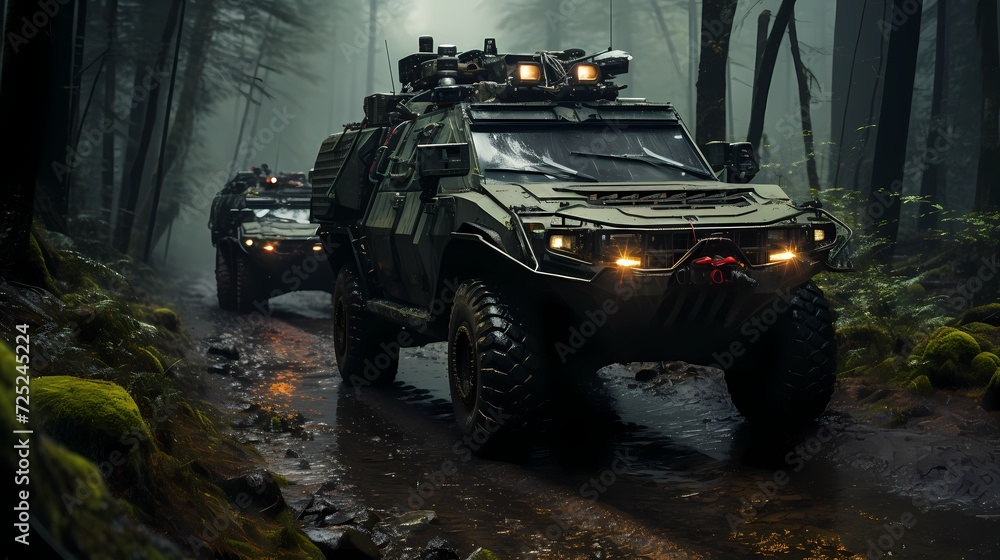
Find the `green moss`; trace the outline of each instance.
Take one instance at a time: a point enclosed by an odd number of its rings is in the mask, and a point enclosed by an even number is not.
[[[164,327],[173,332],[178,332],[180,328],[180,317],[173,310],[163,307],[155,309],[152,313],[152,320],[154,324]]]
[[[969,309],[960,318],[959,324],[964,325],[970,323],[985,323],[996,327],[1000,325],[1000,301],[982,306]]]
[[[995,333],[1000,331],[1000,327],[981,322],[973,322],[961,326],[961,330],[975,335],[976,334],[982,335]]]
[[[865,324],[845,327],[837,330],[836,334],[838,354],[838,363],[842,371],[879,362],[892,354],[893,343],[892,338],[887,331],[877,326]]]
[[[980,345],[971,334],[955,330],[939,336],[933,337],[928,343],[923,356],[933,363],[942,364],[950,360],[957,365],[969,365],[974,357],[981,352]]]
[[[74,451],[96,462],[116,471],[121,467],[139,480],[143,478],[149,466],[155,447],[149,429],[132,397],[119,385],[104,381],[92,381],[66,376],[41,377],[32,382],[33,410],[48,433]]]
[[[479,548],[472,553],[466,560],[500,560],[498,556],[490,550],[482,548]]]
[[[32,281],[37,283],[42,287],[53,294],[60,295],[61,291],[57,287],[54,278],[50,272],[40,245],[34,233],[30,233],[29,240],[27,262],[31,269],[27,276]]]
[[[898,372],[897,369],[898,359],[894,357],[890,357],[877,364],[868,371],[869,375],[873,376],[882,381],[888,381],[896,377]]]
[[[981,398],[981,406],[988,411],[995,411],[1000,410],[1000,370],[998,368],[985,388]]]
[[[982,352],[973,359],[970,370],[972,380],[975,385],[984,385],[988,383],[996,369],[1000,367],[1000,357],[994,354],[987,352]]]
[[[918,395],[924,396],[928,396],[934,393],[934,389],[929,378],[925,375],[920,375],[908,383],[907,388],[912,392]]]

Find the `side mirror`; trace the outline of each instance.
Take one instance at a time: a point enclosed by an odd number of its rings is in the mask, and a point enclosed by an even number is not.
[[[432,144],[417,146],[417,169],[422,177],[464,176],[468,174],[471,168],[469,147],[469,143],[454,143],[450,144]]]
[[[711,142],[705,145],[704,152],[709,163],[717,173],[723,169],[727,170],[727,182],[740,184],[749,182],[759,172],[760,167],[751,143],[745,142],[732,143],[718,142]]]

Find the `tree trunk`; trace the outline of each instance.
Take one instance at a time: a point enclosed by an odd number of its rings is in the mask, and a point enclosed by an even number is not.
[[[998,128],[998,109],[1000,109],[1000,53],[998,47],[997,0],[980,0],[977,10],[977,27],[981,46],[982,90],[982,113],[980,148],[975,205],[974,211],[993,211],[1000,210],[1000,128]]]
[[[369,95],[374,92],[375,57],[376,53],[377,14],[378,12],[377,0],[370,0],[369,9],[368,45],[367,60],[367,77],[365,95]]]
[[[71,57],[71,64],[69,116],[70,144],[74,150],[79,150],[80,135],[86,116],[86,111],[81,111],[81,101],[84,66],[84,55],[87,9],[88,0],[77,0],[73,3],[74,19],[73,50]],[[66,178],[66,199],[67,213],[70,200],[70,193],[73,189],[73,167],[71,166]],[[99,69],[94,84],[99,78]],[[97,146],[90,146],[88,151],[95,148]]]
[[[696,83],[698,68],[697,56],[698,50],[698,25],[699,21],[697,15],[697,0],[689,0],[688,4],[689,14],[689,45],[688,60],[689,66],[688,70],[689,100],[688,113],[692,112],[696,113],[697,101]],[[694,132],[697,133],[697,126]]]
[[[777,57],[782,39],[788,26],[796,0],[783,0],[778,11],[761,60],[760,73],[754,77],[754,88],[757,92],[752,103],[747,139],[758,153],[763,134],[764,122],[769,91]]]
[[[671,34],[670,34],[658,0],[650,0],[650,4],[653,10],[659,28],[666,44],[669,56],[675,68],[677,80],[681,80],[683,76],[683,72],[680,66],[678,53],[673,43]]]
[[[107,11],[107,25],[106,44],[107,52],[105,60],[103,115],[104,123],[115,123],[117,119],[114,110],[114,104],[117,87],[117,26],[118,0],[110,0]],[[113,198],[115,178],[115,130],[102,129],[102,179],[100,189],[100,200],[101,214],[104,221],[110,226],[113,207]]]
[[[73,9],[61,9],[51,16],[49,27],[38,30],[38,35],[49,35],[51,39],[50,63],[47,67],[49,86],[46,109],[38,115],[42,121],[45,133],[44,138],[43,156],[39,162],[39,174],[36,193],[36,211],[49,229],[65,233],[68,208],[68,181],[71,168],[79,163],[76,153],[67,149],[71,144],[71,107],[73,75],[72,59],[74,50],[73,36],[74,32]],[[46,67],[40,67],[38,74],[45,73]],[[32,41],[39,40],[37,35]],[[33,126],[40,126],[37,121]]]
[[[45,100],[50,88],[50,74],[38,70],[50,67],[52,55],[53,37],[44,29],[31,38],[17,41],[5,36],[4,59],[0,81],[0,120],[6,129],[20,131],[15,142],[5,145],[5,161],[14,162],[4,173],[5,197],[0,212],[0,277],[11,280],[32,281],[28,258],[29,240],[39,168],[37,163],[43,162],[43,127],[38,125],[39,116],[46,114]],[[13,2],[8,5],[6,22],[21,22],[23,17],[30,19],[38,7],[32,2]]]
[[[920,193],[925,202],[931,204],[939,203],[939,195],[944,177],[940,160],[943,156],[940,144],[943,139],[942,132],[947,127],[942,111],[948,67],[947,54],[947,0],[938,0],[935,54],[935,68],[930,119],[926,147],[926,168],[922,176]],[[929,207],[921,208],[918,219],[918,230],[925,231],[936,229],[938,225],[939,212]]]
[[[755,58],[754,71],[754,81],[756,81],[756,77],[760,75],[760,69],[764,51],[766,47],[769,28],[772,14],[770,10],[763,10],[758,18]],[[757,89],[756,84],[752,84],[752,99],[756,97],[757,93]]]
[[[809,184],[812,190],[818,191],[820,187],[816,159],[811,111],[811,96],[809,84],[809,74],[802,61],[793,11],[789,24],[789,38],[798,89],[799,101],[801,112],[802,131]]]
[[[921,26],[922,4],[917,2],[914,13],[910,14],[906,9],[913,9],[912,0],[893,0],[894,11],[885,66],[884,86],[877,132],[870,194],[869,215],[874,221],[871,225],[871,232],[887,244],[876,255],[883,263],[891,265],[899,227],[906,149],[908,136]]]
[[[728,63],[730,39],[734,13],[738,0],[705,0],[702,11],[701,50],[697,88],[696,127],[696,141],[700,147],[712,141],[723,141],[727,140],[726,127],[726,68]]]
[[[149,91],[134,160],[130,162],[128,180],[122,185],[124,197],[116,234],[116,248],[122,252],[128,252],[132,236],[136,210],[145,174],[159,107],[159,97],[163,88],[158,85]],[[156,62],[152,69],[155,73],[162,74],[178,22],[178,16],[182,0],[172,0],[165,21]],[[156,79],[163,79],[159,74]]]

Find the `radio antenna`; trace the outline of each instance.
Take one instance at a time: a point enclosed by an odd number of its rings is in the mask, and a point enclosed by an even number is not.
[[[614,25],[613,21],[614,15],[614,10],[613,8],[614,4],[614,0],[609,0],[609,46],[608,51],[611,51],[613,48],[613,39]]]
[[[394,79],[392,69],[391,58],[389,53],[389,49],[387,39],[384,40],[386,49],[387,61],[390,77],[390,85],[392,94],[394,95],[396,94],[395,90]]]

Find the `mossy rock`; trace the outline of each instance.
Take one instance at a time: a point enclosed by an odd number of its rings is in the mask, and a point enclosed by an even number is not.
[[[882,381],[888,381],[896,377],[898,373],[899,358],[895,357],[891,357],[884,360],[868,370],[868,374]]]
[[[973,336],[967,333],[952,329],[951,331],[940,335],[936,332],[928,342],[924,354],[924,358],[933,363],[940,364],[951,361],[958,365],[970,365],[973,358],[981,352],[980,344]],[[947,328],[938,329],[940,331]]]
[[[988,411],[996,411],[1000,410],[1000,369],[997,369],[984,391],[981,398],[981,406]]]
[[[480,548],[472,553],[466,560],[500,560],[500,558],[494,553],[488,549]]]
[[[977,385],[984,385],[988,383],[996,369],[1000,367],[1000,357],[990,352],[982,352],[973,359],[970,370],[973,382]]]
[[[141,480],[147,473],[155,447],[150,430],[132,397],[119,385],[105,381],[94,381],[65,376],[38,377],[32,384],[33,412],[50,435],[71,449],[115,473],[125,471],[131,480]]]
[[[838,362],[842,371],[883,361],[887,357],[893,355],[893,340],[889,333],[880,327],[872,325],[853,325],[836,330]]]
[[[994,326],[987,323],[979,322],[973,322],[961,326],[960,329],[971,334],[985,335],[1000,332],[1000,327]]]
[[[152,322],[169,330],[175,332],[179,332],[181,323],[179,315],[169,308],[161,307],[152,311]]]
[[[973,323],[985,323],[996,327],[1000,327],[1000,302],[997,302],[969,309],[960,317],[959,324],[962,325]]]
[[[920,375],[908,382],[907,387],[911,392],[921,396],[929,396],[934,393],[934,389],[929,378],[925,375]]]

